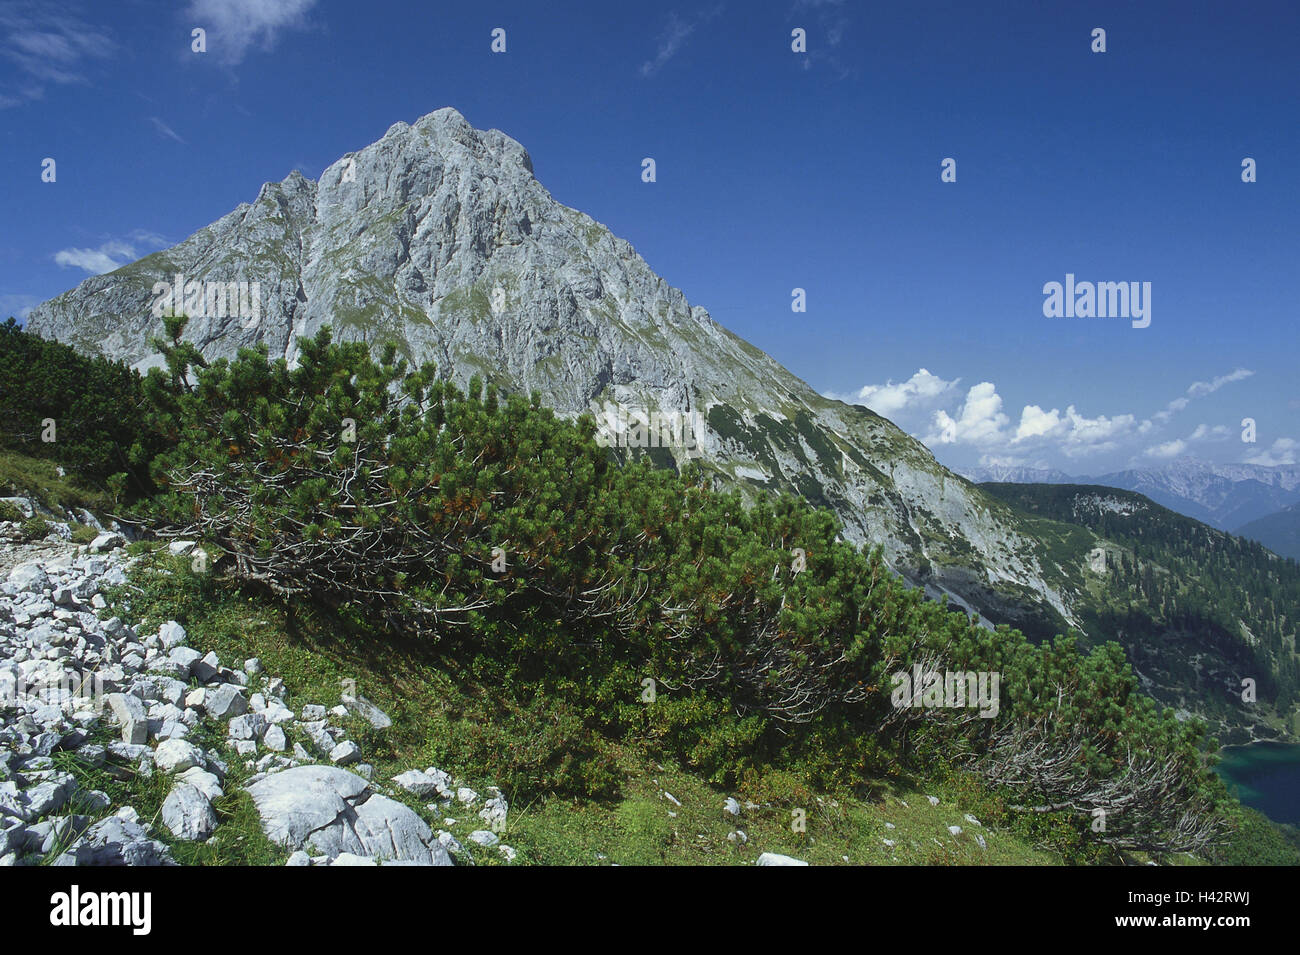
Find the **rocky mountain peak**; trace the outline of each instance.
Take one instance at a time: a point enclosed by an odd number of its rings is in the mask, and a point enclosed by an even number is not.
[[[557,203],[535,177],[527,150],[503,132],[475,129],[457,110],[445,108],[391,127],[381,139],[332,163],[315,182],[296,173],[262,187],[256,198],[171,248],[87,282],[32,311],[27,327],[83,350],[141,364],[152,361],[151,337],[163,331],[154,287],[184,278],[188,336],[209,359],[233,356],[240,347],[264,343],[272,357],[297,358],[297,341],[329,325],[337,338],[379,346],[392,340],[413,363],[432,361],[442,374],[462,384],[474,375],[505,391],[540,394],[560,414],[613,408],[695,422],[696,440],[646,449],[663,464],[698,458],[717,479],[755,493],[785,489],[836,511],[850,540],[883,544],[887,560],[914,580],[996,618],[1007,619],[1007,590],[1038,595],[1061,619],[1073,621],[1068,601],[1010,511],[937,464],[927,449],[869,410],[826,399],[763,353],[723,328],[650,269],[630,245],[585,214]],[[233,311],[203,293],[242,282],[256,295],[256,308]]]

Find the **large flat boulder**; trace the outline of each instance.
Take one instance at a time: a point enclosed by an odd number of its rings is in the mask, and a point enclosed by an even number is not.
[[[406,805],[374,793],[365,779],[338,767],[313,765],[292,768],[272,774],[248,787],[269,839],[294,851],[310,846],[332,859],[343,853],[429,865],[452,865],[451,857],[419,816]]]

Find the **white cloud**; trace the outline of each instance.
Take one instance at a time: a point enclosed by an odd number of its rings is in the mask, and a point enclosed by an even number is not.
[[[1193,431],[1188,440],[1194,441],[1209,440],[1222,440],[1228,437],[1232,433],[1232,429],[1224,425],[1210,426],[1202,423]]]
[[[1110,416],[1100,415],[1094,418],[1088,418],[1078,413],[1073,405],[1067,408],[1066,416],[1069,421],[1070,429],[1066,438],[1064,452],[1071,457],[1113,450],[1121,439],[1129,435],[1136,421],[1135,415],[1129,414]]]
[[[68,12],[65,7],[18,0],[0,3],[0,48],[5,59],[13,63],[20,78],[16,85],[0,91],[0,109],[43,98],[47,86],[89,83],[85,70],[88,60],[104,60],[114,52],[116,45],[105,32]]]
[[[125,243],[110,240],[96,249],[82,248],[70,248],[61,250],[54,255],[54,262],[63,267],[75,267],[96,275],[113,271],[136,258],[133,247]]]
[[[850,12],[857,12],[842,0],[797,0],[791,12],[790,25],[805,28],[808,32],[808,51],[799,57],[803,70],[811,70],[817,64],[825,63],[841,81],[859,72],[854,65],[840,58],[839,53],[850,26]]]
[[[1223,425],[1213,426],[1202,423],[1195,428],[1192,433],[1185,438],[1174,439],[1149,447],[1142,452],[1145,456],[1154,458],[1167,459],[1173,458],[1186,452],[1192,442],[1215,440],[1222,440],[1231,434],[1231,429]]]
[[[1144,453],[1146,456],[1164,459],[1174,458],[1180,454],[1186,449],[1187,445],[1185,441],[1181,439],[1175,439],[1146,449]]]
[[[643,63],[639,71],[642,76],[648,78],[660,70],[681,48],[698,27],[716,18],[722,11],[722,4],[717,4],[707,9],[694,19],[684,20],[675,13],[670,13],[668,23],[660,37],[658,50],[654,58]]]
[[[1255,373],[1240,368],[1206,382],[1194,382],[1184,395],[1171,403],[1165,411],[1144,420],[1132,413],[1085,415],[1072,403],[1063,410],[1035,403],[1023,404],[1017,423],[1004,407],[1004,401],[993,382],[983,381],[966,391],[963,399],[957,386],[962,379],[946,380],[922,367],[908,380],[866,386],[842,400],[863,404],[896,422],[910,420],[922,423],[912,434],[928,445],[967,446],[980,453],[981,466],[1022,466],[1032,461],[1035,467],[1060,466],[1061,458],[1084,459],[1126,449],[1143,457],[1165,459],[1187,453],[1195,443],[1226,441],[1235,432],[1226,425],[1199,424],[1191,433],[1179,436],[1163,435],[1162,421],[1194,400],[1213,393],[1228,384],[1250,377]],[[1257,457],[1271,461],[1300,456],[1300,449],[1281,445]]]
[[[58,251],[54,256],[54,261],[62,267],[75,267],[96,275],[113,271],[141,257],[140,246],[160,248],[168,244],[167,240],[153,233],[137,230],[130,235],[127,240],[108,240],[96,248],[69,248]]]
[[[1130,414],[1089,418],[1079,413],[1074,405],[1070,405],[1063,414],[1056,408],[1046,412],[1039,405],[1028,405],[1023,408],[1020,423],[1011,439],[1011,444],[1059,442],[1059,450],[1071,457],[1111,450],[1115,448],[1119,439],[1127,435],[1132,429],[1136,419]]]
[[[1045,438],[1061,435],[1068,427],[1056,409],[1045,413],[1042,408],[1036,405],[1028,405],[1023,408],[1021,419],[1013,441],[1020,442],[1036,438]]]
[[[864,405],[884,417],[892,418],[906,408],[933,402],[954,390],[960,379],[946,381],[932,374],[926,368],[921,368],[908,380],[896,384],[891,380],[884,385],[866,385],[845,401]]]
[[[1005,440],[1004,429],[1010,420],[1002,411],[1002,399],[997,393],[995,385],[990,382],[982,382],[969,389],[962,407],[955,419],[942,409],[934,413],[933,420],[933,429],[925,442],[942,444],[961,443],[977,445],[1002,444]]]
[[[226,64],[235,65],[242,61],[250,49],[256,45],[263,51],[271,51],[283,30],[304,28],[307,23],[305,14],[315,5],[316,0],[192,0],[187,12],[194,25],[207,31],[207,52]]]
[[[171,240],[159,234],[146,230],[134,230],[128,237],[129,241],[143,245],[147,247],[163,248],[172,244]]]
[[[1300,442],[1290,438],[1280,438],[1275,440],[1268,451],[1262,451],[1250,457],[1246,458],[1245,463],[1267,466],[1292,465],[1298,463],[1298,455],[1300,455]]]
[[[1253,371],[1239,368],[1226,375],[1217,377],[1210,382],[1197,382],[1188,387],[1188,394],[1193,397],[1198,397],[1218,391],[1223,385],[1250,377],[1255,373]]]

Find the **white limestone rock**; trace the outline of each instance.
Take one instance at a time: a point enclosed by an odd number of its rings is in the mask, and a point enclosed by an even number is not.
[[[161,772],[170,774],[181,773],[192,768],[205,766],[204,756],[200,749],[187,741],[173,738],[160,743],[153,753],[153,762]]]
[[[161,811],[162,822],[175,837],[187,841],[201,841],[207,839],[217,827],[218,821],[214,810],[206,794],[194,786],[178,781],[164,802]]]
[[[344,852],[367,857],[412,861],[422,864],[451,865],[451,858],[425,823],[408,807],[373,792],[366,781],[344,769],[324,766],[299,766],[268,776],[247,788],[261,816],[264,830],[271,840],[290,849],[312,848],[332,858]]]

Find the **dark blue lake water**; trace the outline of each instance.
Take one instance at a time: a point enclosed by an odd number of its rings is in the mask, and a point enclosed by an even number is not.
[[[1230,788],[1235,790],[1242,803],[1259,810],[1274,821],[1300,825],[1300,744],[1257,743],[1252,745],[1227,747],[1222,749],[1216,770]]]

